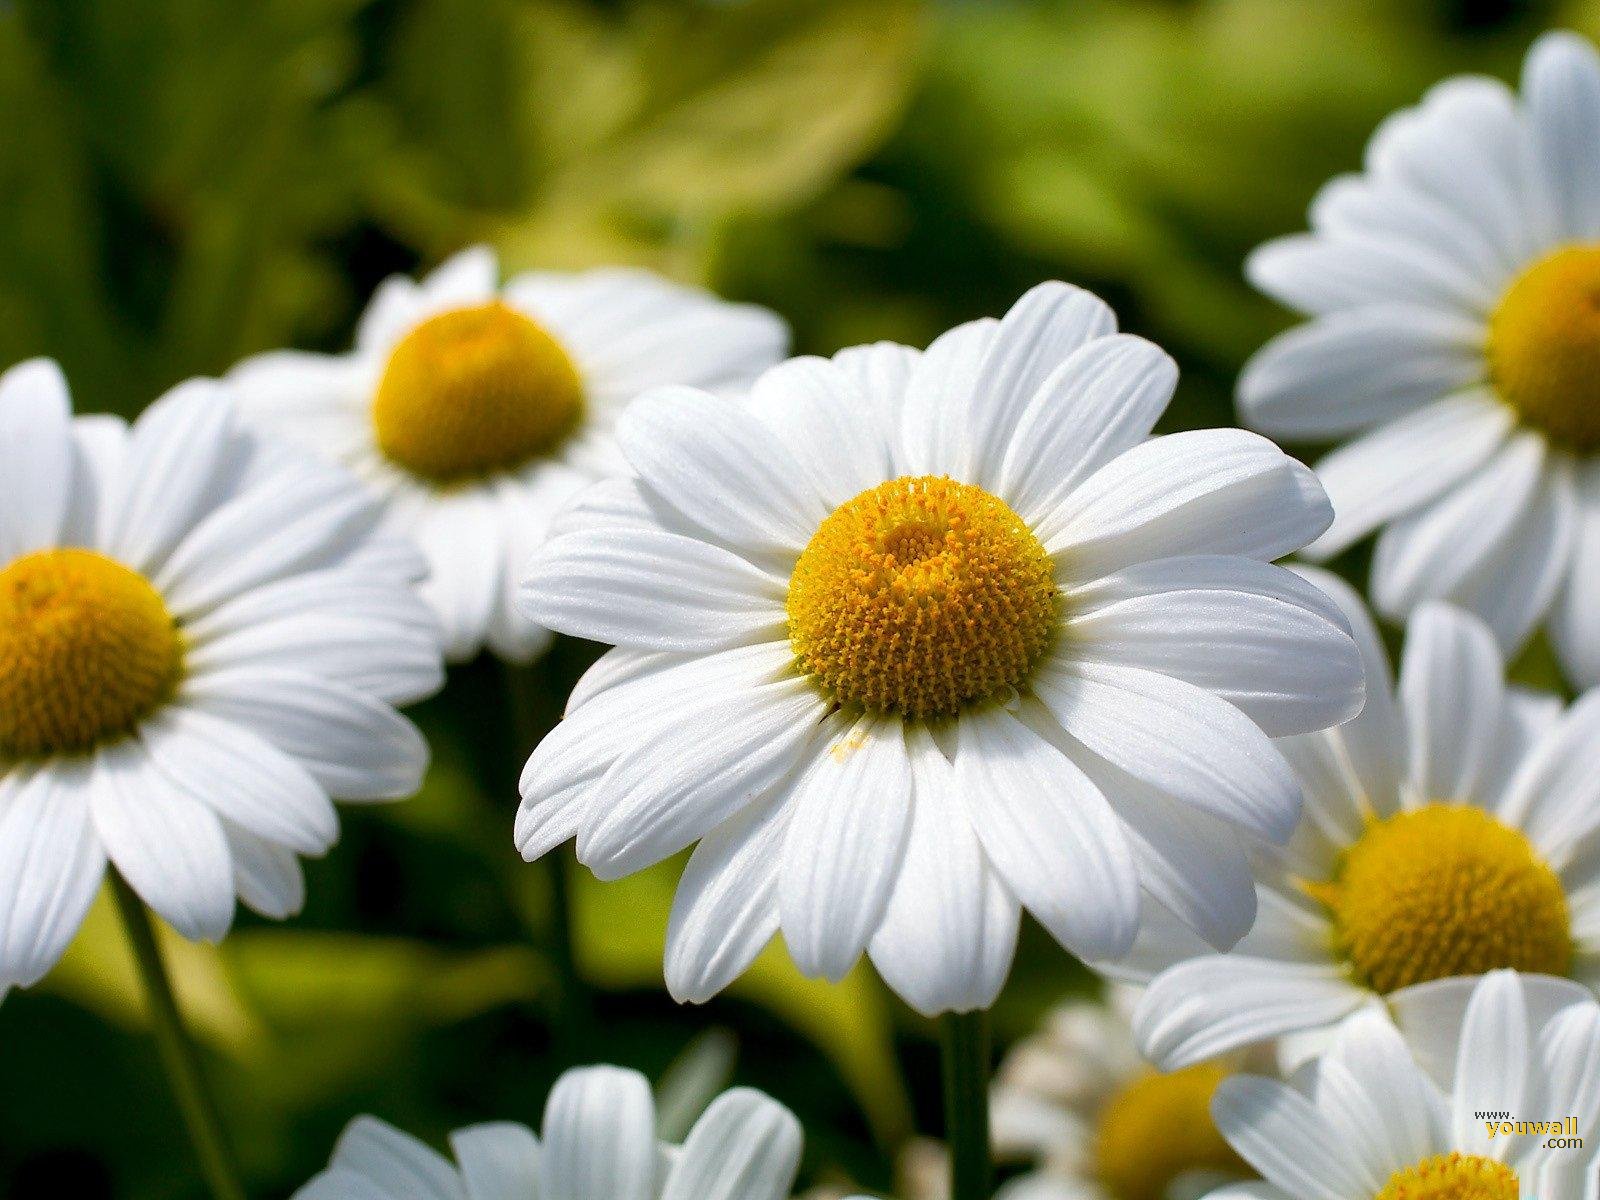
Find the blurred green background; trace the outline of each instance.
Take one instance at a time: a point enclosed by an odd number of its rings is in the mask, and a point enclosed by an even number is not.
[[[886,337],[920,344],[955,321],[1001,311],[1032,282],[1056,276],[1094,287],[1185,368],[1171,428],[1231,422],[1231,383],[1243,358],[1288,319],[1242,285],[1241,256],[1263,238],[1297,228],[1318,183],[1356,165],[1372,125],[1446,73],[1479,69],[1510,78],[1531,37],[1558,23],[1600,35],[1600,3],[1550,0],[1146,0],[923,4],[913,0],[627,3],[521,0],[17,0],[0,8],[0,365],[43,353],[62,360],[82,408],[134,413],[169,384],[275,345],[343,348],[367,293],[387,273],[423,268],[476,239],[496,244],[508,269],[632,261],[770,305],[791,319],[804,352]],[[595,1018],[585,1030],[556,1029],[543,872],[522,864],[510,843],[517,747],[499,671],[478,662],[419,712],[437,758],[423,795],[391,809],[346,811],[343,843],[309,871],[305,915],[281,926],[244,917],[224,949],[171,945],[185,1000],[205,1041],[254,1195],[284,1196],[323,1164],[340,1126],[357,1111],[373,1111],[437,1142],[449,1128],[488,1117],[537,1122],[550,1080],[572,1062],[612,1060],[680,1080],[666,1089],[681,1108],[699,1077],[760,1085],[796,1109],[810,1131],[801,1183],[892,1189],[894,1147],[912,1129],[939,1131],[932,1031],[862,971],[836,989],[799,980],[779,951],[706,1009],[676,1008],[660,986],[661,939],[677,864],[604,887],[573,866],[580,966],[595,988]],[[43,984],[0,1005],[0,1195],[178,1200],[200,1194],[111,914],[97,909],[63,965]],[[1089,981],[1039,930],[1029,927],[995,1026],[1002,1043],[1027,1030],[1046,1004]],[[562,642],[533,675],[538,718],[547,725],[595,648]]]

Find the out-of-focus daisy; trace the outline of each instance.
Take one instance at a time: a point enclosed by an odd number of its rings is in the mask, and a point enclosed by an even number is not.
[[[578,857],[604,879],[620,878],[700,841],[679,887],[667,936],[666,981],[677,998],[703,1001],[735,978],[780,928],[793,960],[809,975],[839,979],[866,950],[894,989],[924,1013],[986,1008],[1010,969],[1021,904],[1076,953],[1100,957],[1126,950],[1138,925],[1141,889],[1219,947],[1231,945],[1253,922],[1253,890],[1240,838],[1287,839],[1298,819],[1298,785],[1267,737],[1336,724],[1360,706],[1360,660],[1337,609],[1319,591],[1270,562],[1318,535],[1330,512],[1310,472],[1257,435],[1229,429],[1148,438],[1176,383],[1172,360],[1145,340],[1116,334],[1113,313],[1087,291],[1050,283],[1025,295],[1004,318],[960,326],[922,353],[888,343],[789,362],[761,376],[746,405],[668,388],[636,402],[619,424],[619,443],[637,477],[603,482],[580,498],[530,565],[523,607],[547,627],[616,645],[575,689],[565,721],[535,751],[524,773],[516,842],[529,859],[576,835]]]
[[[297,855],[320,855],[335,841],[339,827],[331,798],[384,801],[417,789],[428,757],[420,734],[392,708],[437,689],[442,673],[437,622],[411,589],[425,565],[409,545],[377,531],[381,513],[354,477],[238,430],[226,388],[203,380],[183,385],[152,405],[130,428],[110,417],[72,417],[66,384],[53,363],[33,360],[0,375],[0,988],[37,981],[59,958],[112,864],[147,903],[189,939],[217,939],[229,928],[237,896],[262,914],[281,918],[299,909],[304,892]]]
[[[1306,819],[1285,849],[1262,847],[1254,858],[1259,881],[1259,915],[1254,929],[1230,954],[1215,955],[1168,921],[1121,968],[1134,973],[1162,968],[1136,1009],[1135,1028],[1142,1050],[1171,1069],[1254,1042],[1291,1035],[1284,1047],[1289,1066],[1316,1047],[1329,1026],[1360,1006],[1382,1000],[1398,1019],[1422,1027],[1461,1007],[1476,975],[1501,967],[1571,978],[1592,989],[1600,984],[1600,693],[1589,692],[1564,712],[1558,698],[1505,686],[1500,655],[1488,630],[1472,616],[1437,602],[1419,607],[1409,624],[1398,690],[1391,690],[1386,658],[1360,601],[1345,584],[1316,571],[1318,585],[1342,604],[1368,659],[1367,703],[1359,717],[1334,730],[1279,741],[1304,785]]]
[[[1569,676],[1586,687],[1600,679],[1600,426],[1600,59],[1589,42],[1561,32],[1539,39],[1527,58],[1520,98],[1494,79],[1472,76],[1450,79],[1383,124],[1368,147],[1364,172],[1329,183],[1311,205],[1312,232],[1269,242],[1249,259],[1248,274],[1257,287],[1314,319],[1269,343],[1246,368],[1239,386],[1244,422],[1275,437],[1312,440],[1355,438],[1316,465],[1336,511],[1332,527],[1306,550],[1311,556],[1330,556],[1379,527],[1370,588],[1378,610],[1398,619],[1427,599],[1447,599],[1482,616],[1508,654],[1544,619]]]
[[[526,273],[500,286],[495,256],[481,246],[458,254],[419,282],[395,276],[380,286],[361,321],[353,352],[334,356],[283,350],[248,359],[231,373],[248,417],[349,466],[377,487],[395,525],[416,540],[432,567],[422,590],[444,622],[447,657],[459,662],[487,646],[506,661],[527,662],[545,647],[549,633],[519,615],[512,602],[521,567],[542,539],[551,515],[578,489],[620,465],[610,435],[619,410],[644,390],[662,384],[687,384],[718,391],[742,387],[785,354],[788,337],[783,321],[764,309],[735,303],[634,270],[606,269],[574,274]]]
[[[1222,1138],[1210,1116],[1211,1098],[1233,1064],[1209,1061],[1166,1074],[1153,1070],[1137,1052],[1128,1018],[1137,993],[1127,988],[1112,988],[1106,1004],[1078,1000],[1052,1010],[1040,1032],[1018,1043],[1002,1061],[991,1094],[991,1122],[997,1158],[1027,1160],[1033,1168],[1004,1183],[998,1194],[1006,1200],[1189,1200],[1225,1180],[1249,1177],[1251,1172]]]
[[[1211,1193],[1210,1200],[1593,1200],[1600,1188],[1594,1137],[1600,1126],[1600,1005],[1587,998],[1576,1000],[1557,981],[1502,971],[1483,977],[1471,994],[1454,1048],[1454,1075],[1445,1089],[1414,1060],[1399,1032],[1378,1012],[1361,1012],[1341,1027],[1328,1053],[1290,1083],[1238,1075],[1220,1085],[1213,1106],[1217,1124],[1239,1154],[1258,1170],[1267,1182],[1232,1185]],[[1484,1116],[1506,1112],[1512,1130]]]
[[[558,1079],[547,1100],[540,1136],[521,1124],[506,1122],[469,1126],[450,1135],[453,1162],[414,1138],[373,1117],[357,1117],[341,1135],[329,1167],[297,1192],[293,1200],[787,1200],[798,1165],[802,1140],[799,1124],[785,1107],[758,1091],[738,1087],[715,1098],[679,1147],[657,1142],[653,1099],[645,1079],[636,1072],[605,1065],[571,1069]]]

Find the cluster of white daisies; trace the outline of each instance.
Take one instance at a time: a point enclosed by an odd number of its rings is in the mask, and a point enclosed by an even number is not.
[[[618,879],[692,847],[671,912],[663,974],[674,998],[703,1002],[734,981],[777,934],[803,973],[838,980],[866,955],[893,991],[927,1015],[987,1009],[1006,982],[1024,909],[1071,952],[1141,989],[1123,1027],[1093,1029],[1068,1013],[996,1093],[996,1135],[1041,1161],[1006,1187],[1073,1200],[1166,1200],[1178,1186],[1230,1200],[1594,1200],[1600,1181],[1600,689],[1571,704],[1506,684],[1503,662],[1542,626],[1575,687],[1600,684],[1600,56],[1580,38],[1552,34],[1530,52],[1521,96],[1489,78],[1451,79],[1378,130],[1361,173],[1333,180],[1312,204],[1312,232],[1263,246],[1248,266],[1261,288],[1312,318],[1262,349],[1239,383],[1245,423],[1277,437],[1348,441],[1310,468],[1239,428],[1156,435],[1178,368],[1085,290],[1052,282],[918,350],[887,342],[791,360],[779,318],[631,271],[499,278],[491,255],[468,250],[419,283],[393,279],[373,299],[349,355],[271,353],[173,390],[132,423],[73,413],[60,371],[39,360],[0,377],[0,987],[33,984],[58,960],[110,870],[185,937],[220,939],[239,901],[279,919],[302,904],[301,856],[325,853],[338,835],[333,801],[392,800],[420,786],[427,747],[396,709],[439,688],[445,659],[534,660],[554,631],[609,644],[525,769],[514,838],[530,861],[568,841],[600,879]],[[541,1137],[510,1123],[461,1130],[452,1162],[376,1121],[357,1120],[305,1197],[320,1200],[785,1200],[801,1153],[797,1123],[777,1102],[745,1090],[718,1098],[678,1149],[657,1146],[649,1087],[637,1075],[599,1066],[567,1074],[550,1096]],[[1407,625],[1397,687],[1372,616],[1332,574],[1273,562],[1334,554],[1378,529],[1370,587],[1378,611]]]

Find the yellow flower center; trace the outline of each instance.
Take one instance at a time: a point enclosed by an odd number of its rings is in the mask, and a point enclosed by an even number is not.
[[[791,643],[800,663],[838,701],[923,719],[943,716],[1021,683],[1045,648],[1056,625],[1057,594],[1051,561],[1035,535],[1005,503],[979,488],[940,477],[903,477],[867,490],[839,507],[823,521],[793,568],[787,602]]]
[[[1139,1076],[1111,1098],[1101,1113],[1095,1135],[1094,1152],[1097,1175],[1112,1200],[1165,1200],[1168,1188],[1183,1175],[1194,1172],[1243,1178],[1251,1172],[1218,1131],[1210,1114],[1211,1097],[1227,1073],[1215,1064],[1200,1064],[1167,1075],[1151,1071]]]
[[[1452,1153],[1433,1157],[1394,1173],[1374,1200],[1518,1200],[1519,1183],[1517,1174],[1505,1164],[1483,1157]]]
[[[445,484],[518,467],[554,448],[576,428],[583,411],[583,389],[576,369],[562,346],[534,321],[498,301],[439,314],[415,327],[393,348],[378,386],[372,413],[378,447],[388,459],[418,477]]]
[[[172,695],[182,671],[182,645],[177,628],[160,595],[139,573],[94,552],[79,549],[51,549],[20,557],[0,572],[0,755],[16,758],[83,751],[129,730]]]
[[[1573,950],[1567,901],[1560,881],[1523,834],[1474,806],[1438,803],[1372,823],[1346,852],[1333,881],[1304,884],[1307,891],[1326,905],[1334,918],[1336,950],[1350,963],[1358,979],[1383,994],[1420,982],[1511,967],[1524,972],[1566,975],[1571,965]]]
[[[1506,291],[1489,324],[1488,354],[1491,377],[1504,401],[1515,410],[1525,424],[1546,434],[1555,444],[1586,454],[1600,449],[1600,246],[1574,246],[1557,251],[1528,268]]]

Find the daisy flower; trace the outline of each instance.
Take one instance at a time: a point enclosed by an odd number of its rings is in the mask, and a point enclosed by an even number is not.
[[[1363,173],[1333,179],[1310,206],[1312,232],[1272,241],[1252,254],[1246,272],[1258,288],[1313,319],[1270,342],[1246,367],[1238,387],[1243,423],[1282,439],[1350,440],[1316,465],[1336,512],[1332,527],[1305,550],[1314,559],[1335,554],[1379,527],[1370,589],[1378,611],[1399,620],[1427,599],[1445,599],[1479,614],[1509,654],[1544,620],[1569,677],[1586,687],[1600,682],[1600,448],[1600,60],[1591,44],[1569,33],[1541,37],[1527,56],[1520,98],[1494,79],[1472,76],[1449,79],[1381,126],[1368,146]]]
[[[1086,291],[1049,283],[1025,295],[1004,318],[959,326],[922,353],[888,343],[792,361],[764,374],[741,405],[679,387],[638,400],[618,424],[619,445],[636,475],[600,483],[573,506],[531,563],[521,602],[539,624],[617,646],[576,687],[565,721],[537,748],[524,771],[515,840],[530,860],[575,835],[578,857],[605,880],[635,872],[698,842],[678,889],[668,931],[666,981],[677,999],[703,1001],[734,979],[779,930],[802,972],[837,980],[867,951],[890,986],[924,1013],[986,1008],[1007,975],[1023,906],[1071,950],[1096,957],[1126,950],[1138,924],[1141,889],[1221,947],[1243,935],[1255,916],[1242,836],[1286,840],[1298,819],[1298,785],[1267,736],[1318,729],[1347,718],[1361,703],[1360,659],[1336,607],[1273,560],[1318,535],[1331,514],[1311,473],[1261,437],[1236,429],[1148,437],[1176,382],[1173,362],[1149,342],[1116,333],[1112,311]]]
[[[1002,1060],[991,1095],[991,1124],[997,1158],[1029,1161],[1031,1169],[1006,1181],[998,1194],[1001,1200],[1177,1200],[1196,1197],[1220,1182],[1252,1174],[1220,1135],[1209,1113],[1212,1096],[1233,1065],[1222,1061],[1197,1064],[1167,1075],[1154,1070],[1139,1056],[1129,1019],[1137,993],[1126,987],[1112,987],[1106,1003],[1075,1001],[1052,1010],[1039,1033],[1020,1041]]]
[[[758,1091],[738,1087],[715,1098],[679,1147],[662,1144],[656,1139],[654,1103],[643,1075],[608,1065],[570,1069],[557,1080],[547,1100],[540,1136],[518,1123],[503,1122],[469,1126],[450,1135],[453,1162],[414,1138],[369,1115],[355,1119],[340,1137],[329,1167],[297,1192],[293,1200],[787,1200],[798,1165],[802,1138],[798,1122],[785,1107]]]
[[[1305,821],[1285,848],[1260,847],[1255,857],[1259,913],[1255,927],[1232,953],[1217,955],[1167,921],[1117,971],[1136,973],[1159,970],[1134,1013],[1141,1049],[1169,1070],[1251,1043],[1282,1036],[1287,1066],[1318,1048],[1332,1024],[1359,1007],[1380,1002],[1399,1019],[1423,1027],[1464,1004],[1473,977],[1500,967],[1569,978],[1591,989],[1600,986],[1600,723],[1600,691],[1589,692],[1564,712],[1558,698],[1505,685],[1500,654],[1486,626],[1470,615],[1437,602],[1419,607],[1408,626],[1398,689],[1391,689],[1387,662],[1370,618],[1349,587],[1317,571],[1316,583],[1341,603],[1367,655],[1367,703],[1359,717],[1333,730],[1278,741],[1304,785]]]
[[[512,603],[521,567],[542,538],[551,516],[574,492],[619,465],[610,434],[619,411],[643,390],[661,384],[687,384],[719,391],[743,386],[786,353],[788,330],[777,316],[634,270],[608,269],[568,275],[540,272],[521,274],[500,287],[494,254],[480,246],[460,253],[420,282],[394,276],[378,289],[361,320],[353,352],[338,356],[279,350],[244,361],[231,372],[246,417],[347,465],[376,487],[396,527],[417,541],[432,568],[421,589],[444,623],[447,658],[464,662],[486,646],[506,661],[527,662],[548,644],[549,632],[521,617]]]
[[[1455,1040],[1452,1077],[1443,1086],[1413,1058],[1399,1032],[1377,1012],[1361,1013],[1344,1024],[1327,1054],[1290,1083],[1238,1075],[1220,1085],[1213,1106],[1217,1126],[1237,1151],[1267,1182],[1235,1185],[1210,1193],[1210,1200],[1593,1200],[1600,1191],[1595,1146],[1600,1123],[1600,1008],[1591,997],[1577,1000],[1551,980],[1503,971],[1486,976],[1474,986]],[[1484,1116],[1508,1112],[1510,1127]]]
[[[304,888],[297,855],[321,855],[338,837],[331,798],[386,801],[418,788],[428,756],[420,733],[392,707],[428,694],[442,682],[437,621],[412,591],[424,563],[408,545],[376,531],[381,513],[355,478],[239,430],[226,388],[208,380],[183,384],[155,403],[130,427],[113,417],[73,417],[65,382],[55,364],[36,359],[0,375],[0,990],[37,981],[60,957],[101,884],[109,861],[145,902],[187,938],[215,940],[227,932],[237,898],[264,915],[281,918],[299,910]]]

